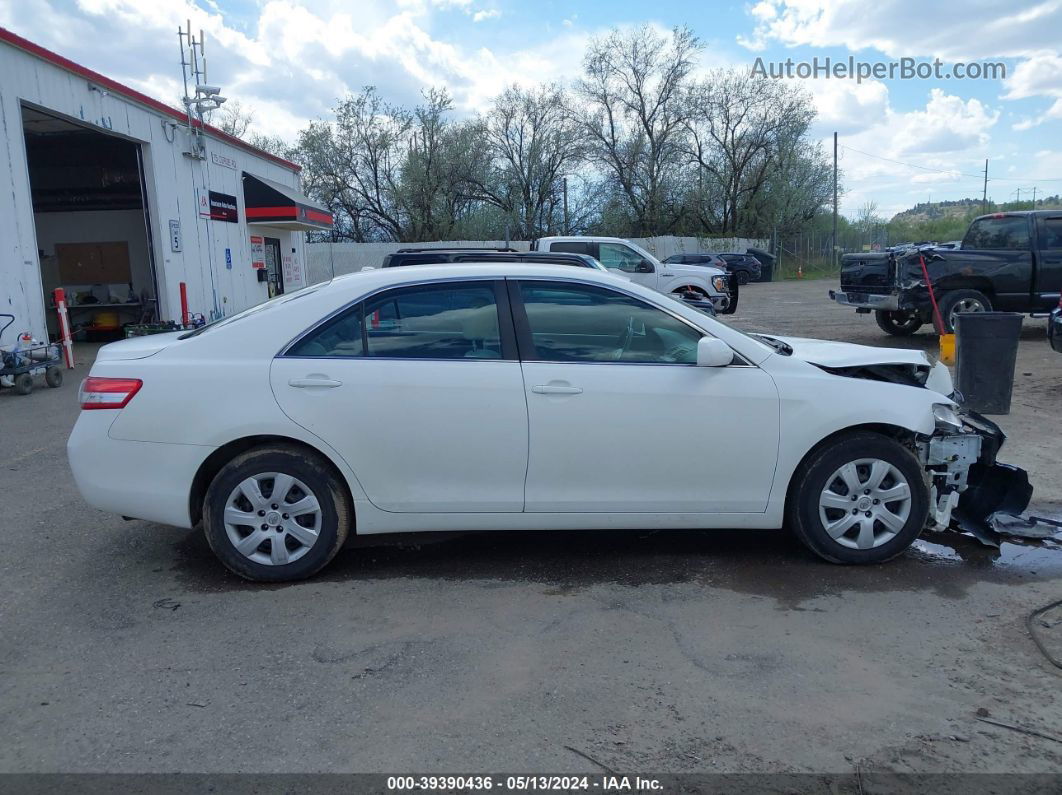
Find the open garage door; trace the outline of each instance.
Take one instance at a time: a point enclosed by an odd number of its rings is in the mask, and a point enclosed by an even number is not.
[[[23,104],[22,113],[43,295],[49,334],[57,338],[57,320],[52,298],[54,288],[64,287],[75,337],[105,339],[121,337],[123,324],[157,320],[157,279],[147,211],[141,145]]]

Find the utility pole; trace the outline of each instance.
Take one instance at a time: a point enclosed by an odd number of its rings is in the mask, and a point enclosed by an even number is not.
[[[1035,185],[1033,188],[1032,207],[1034,211],[1036,208],[1036,191],[1037,189]]]
[[[837,239],[838,217],[838,135],[836,130],[833,135],[833,220],[832,241],[831,264],[833,270],[837,270]]]
[[[982,207],[982,214],[987,214],[987,193],[988,171],[988,160],[986,157],[984,173],[984,183]]]
[[[568,182],[567,177],[563,177],[563,214],[564,234],[569,236],[570,232],[568,198]]]

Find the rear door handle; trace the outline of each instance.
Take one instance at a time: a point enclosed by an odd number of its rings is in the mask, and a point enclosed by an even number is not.
[[[342,386],[342,382],[337,380],[325,378],[297,378],[288,380],[290,386],[298,388],[310,388],[314,387],[331,388]]]
[[[583,392],[582,388],[572,386],[552,385],[536,385],[531,387],[531,391],[538,394],[571,395],[580,394]]]

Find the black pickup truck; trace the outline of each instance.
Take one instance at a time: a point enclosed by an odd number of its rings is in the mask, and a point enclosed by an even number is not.
[[[855,307],[860,314],[874,311],[878,325],[889,334],[903,336],[915,333],[923,324],[932,322],[932,305],[922,266],[923,258],[946,332],[953,332],[957,313],[995,310],[1047,314],[1058,305],[1062,288],[1062,210],[997,213],[974,219],[958,249],[922,247],[890,252],[847,254],[841,258],[840,291],[829,291],[830,298],[840,304]]]

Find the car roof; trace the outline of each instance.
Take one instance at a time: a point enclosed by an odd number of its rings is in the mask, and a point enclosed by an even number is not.
[[[602,270],[564,265],[541,264],[519,260],[494,261],[483,260],[472,262],[415,264],[392,268],[373,268],[337,276],[330,282],[321,284],[320,289],[327,291],[344,291],[350,288],[372,290],[390,286],[466,278],[471,279],[493,279],[531,277],[543,278],[552,277],[565,280],[599,282],[603,285],[618,286],[631,289],[632,282]],[[637,292],[652,296],[660,294],[647,288],[638,288]]]

